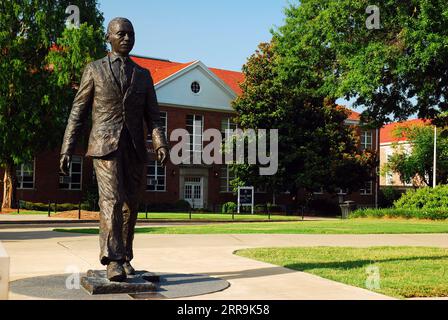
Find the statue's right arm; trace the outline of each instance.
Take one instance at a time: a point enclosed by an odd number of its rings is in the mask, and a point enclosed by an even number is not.
[[[61,155],[66,155],[71,156],[75,149],[77,140],[82,130],[84,123],[87,119],[89,110],[91,110],[94,94],[94,80],[92,67],[90,63],[86,68],[82,77],[79,89],[74,100],[65,133],[61,150]]]

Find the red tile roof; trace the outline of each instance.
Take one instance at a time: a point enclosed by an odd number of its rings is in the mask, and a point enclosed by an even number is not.
[[[213,68],[209,68],[213,73],[223,81],[238,95],[242,94],[242,91],[239,85],[241,83],[244,81],[244,74],[241,72],[232,71]]]
[[[155,84],[156,84],[171,76],[194,63],[194,62],[185,63],[173,62],[166,60],[135,56],[131,56],[135,63],[150,71]],[[226,70],[215,68],[208,68],[212,72],[225,83],[239,96],[242,92],[239,84],[244,81],[244,74],[241,72]],[[360,120],[360,113],[352,111],[347,120],[358,121]]]
[[[429,125],[432,123],[428,120],[419,119],[416,119],[412,120],[401,122],[392,123],[385,126],[381,129],[380,136],[380,143],[389,143],[396,142],[407,141],[407,138],[404,134],[400,137],[396,137],[395,134],[396,129],[406,127]]]
[[[194,63],[194,62],[185,63],[173,62],[165,60],[132,56],[133,61],[144,68],[149,70],[153,78],[155,84],[156,84],[171,76]],[[232,89],[237,95],[241,94],[241,90],[238,84],[244,81],[244,75],[240,72],[219,69],[213,68],[208,68],[212,72]]]
[[[351,110],[350,109],[351,113],[348,118],[348,120],[357,121],[359,121],[361,117],[361,114],[357,112]]]

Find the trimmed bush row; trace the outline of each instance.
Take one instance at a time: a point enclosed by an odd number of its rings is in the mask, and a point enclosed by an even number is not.
[[[448,208],[428,209],[404,209],[390,208],[388,209],[360,209],[355,211],[350,214],[350,218],[392,218],[421,219],[440,220],[444,220],[448,219]]]
[[[444,185],[442,186],[438,186],[435,188],[431,188],[427,187],[414,190],[408,190],[401,198],[394,202],[394,208],[411,209],[435,209],[448,208],[448,185]]]

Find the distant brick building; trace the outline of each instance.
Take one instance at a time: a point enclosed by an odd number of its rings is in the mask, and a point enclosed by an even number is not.
[[[432,123],[421,119],[414,119],[408,121],[391,123],[385,126],[381,129],[380,150],[380,168],[387,164],[391,156],[395,154],[396,150],[393,146],[399,146],[400,151],[411,152],[413,146],[405,135],[396,136],[396,131],[401,128],[429,125]],[[407,184],[402,182],[398,174],[393,172],[388,172],[387,174],[380,176],[380,187],[393,187],[399,189],[403,189],[412,188],[414,184],[419,184],[418,180],[413,183]]]
[[[238,84],[244,80],[243,74],[238,72],[209,68],[199,61],[187,63],[178,63],[165,60],[133,56],[133,60],[141,66],[150,70],[153,78],[163,120],[169,138],[173,129],[182,128],[186,129],[194,136],[201,137],[204,130],[213,128],[222,130],[235,128],[232,118],[236,115],[230,103],[242,92]],[[236,201],[236,196],[232,191],[229,184],[232,177],[226,165],[187,165],[175,166],[169,162],[166,168],[161,167],[157,161],[153,160],[148,164],[146,182],[141,190],[143,202],[152,203],[173,203],[179,200],[185,200],[193,204],[197,208],[206,208],[213,209],[229,201]],[[94,181],[94,173],[91,159],[83,157],[86,149],[86,142],[80,142],[73,158],[70,177],[65,178],[58,175],[59,159],[59,150],[49,151],[37,155],[33,163],[22,165],[17,170],[19,181],[18,197],[22,200],[36,202],[76,203],[81,200]],[[352,112],[346,124],[358,126],[357,131],[361,138],[361,147],[375,151],[379,151],[379,136],[376,130],[363,131],[359,127],[359,113]],[[364,189],[348,196],[344,200],[352,199],[361,204],[373,207],[377,198],[378,180],[375,175],[371,182],[367,183]],[[255,197],[257,203],[273,202],[273,196],[259,191]],[[285,204],[291,201],[292,195],[282,194],[275,197],[277,202]],[[189,146],[192,151],[201,151],[203,146],[193,144]],[[316,198],[330,196],[317,192]],[[340,190],[340,196],[344,196],[344,191]]]

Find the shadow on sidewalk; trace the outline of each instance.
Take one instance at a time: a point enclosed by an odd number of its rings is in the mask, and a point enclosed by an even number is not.
[[[83,234],[71,233],[62,233],[49,230],[45,230],[39,231],[34,230],[32,231],[20,231],[4,232],[0,231],[0,241],[15,242],[25,240],[40,240],[49,239],[68,238],[83,237],[90,236],[94,236],[99,237],[96,235]]]

